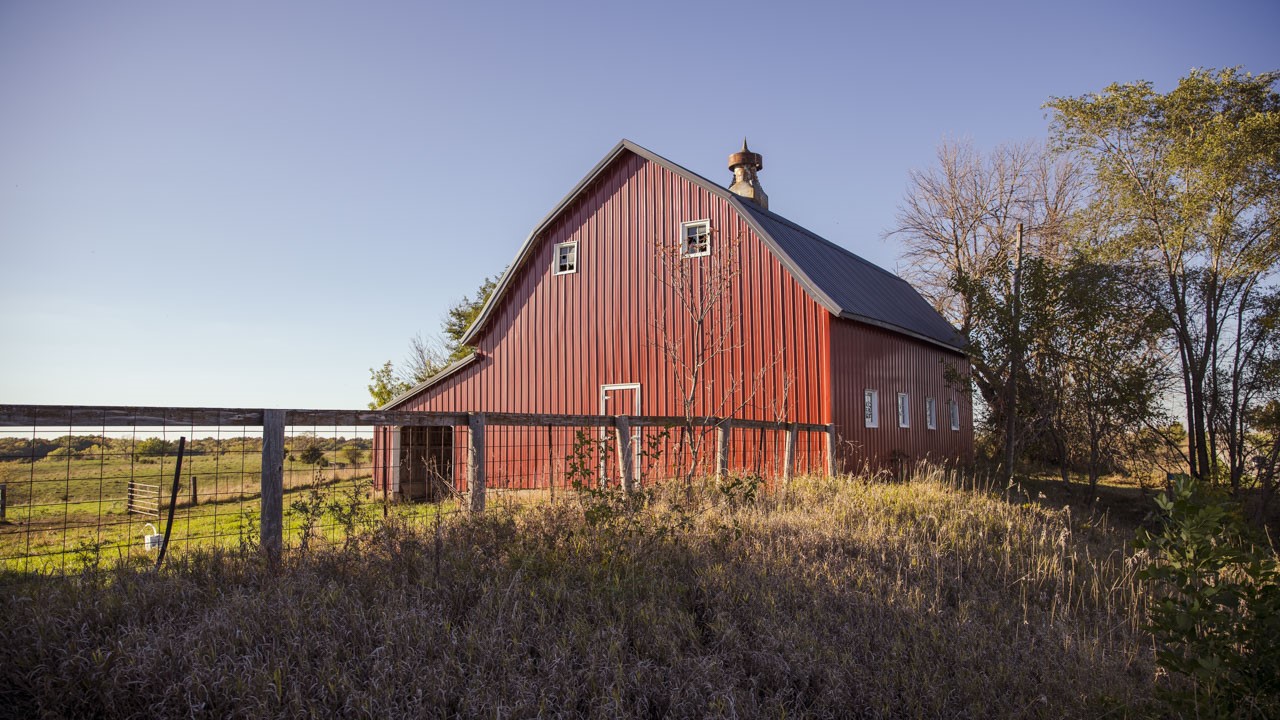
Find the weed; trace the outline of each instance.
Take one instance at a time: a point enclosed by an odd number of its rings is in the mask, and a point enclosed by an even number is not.
[[[259,515],[255,512],[246,511],[241,512],[241,521],[239,525],[239,546],[242,554],[257,554],[260,549],[260,534]]]
[[[343,545],[344,549],[351,549],[358,537],[357,532],[361,523],[365,518],[366,494],[372,483],[354,485],[340,492],[326,504],[326,509],[333,517],[337,526],[342,529],[344,541]]]
[[[85,574],[95,573],[100,569],[105,542],[97,538],[86,538],[78,541],[74,552],[75,563]]]
[[[731,510],[737,510],[743,507],[754,506],[765,481],[759,474],[735,474],[728,475],[717,483],[716,489]]]
[[[313,488],[290,503],[290,510],[298,520],[299,530],[299,550],[304,554],[308,551],[312,537],[321,520],[326,508],[326,500],[324,494]]]

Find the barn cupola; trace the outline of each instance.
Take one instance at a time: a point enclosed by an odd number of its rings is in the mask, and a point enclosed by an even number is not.
[[[728,190],[755,203],[764,209],[768,209],[768,198],[759,181],[757,173],[763,168],[762,155],[749,150],[745,137],[741,151],[729,155],[728,166],[733,173],[733,183]]]

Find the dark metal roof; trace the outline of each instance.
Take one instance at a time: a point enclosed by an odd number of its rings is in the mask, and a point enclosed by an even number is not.
[[[907,281],[798,225],[749,201],[739,203],[773,242],[803,273],[810,292],[819,291],[838,307],[841,316],[900,331],[962,350],[965,346],[959,334]]]
[[[657,164],[714,194],[732,204],[779,260],[804,287],[813,299],[833,314],[882,327],[960,352],[965,346],[959,334],[906,281],[792,222],[730,192],[725,188],[624,138],[555,206],[530,234],[461,342],[468,345],[485,325],[501,300],[509,283],[533,251],[540,233],[623,153],[630,152]]]

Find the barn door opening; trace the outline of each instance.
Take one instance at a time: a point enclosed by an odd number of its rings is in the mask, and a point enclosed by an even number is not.
[[[400,428],[399,488],[400,498],[404,500],[434,502],[441,500],[448,496],[453,487],[453,427],[428,427],[413,426]]]
[[[625,415],[633,417],[641,415],[641,385],[637,383],[601,385],[600,396],[600,415]],[[615,446],[609,446],[601,455],[601,462],[599,477],[602,484],[610,483],[618,480],[618,467]],[[633,462],[638,462],[640,446],[640,428],[632,427],[632,446],[634,454]],[[601,427],[601,440],[610,437],[609,429]]]

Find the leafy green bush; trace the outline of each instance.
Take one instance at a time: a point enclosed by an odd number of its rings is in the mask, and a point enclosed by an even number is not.
[[[137,443],[134,449],[135,456],[140,457],[149,457],[160,456],[174,451],[175,447],[174,443],[155,437],[151,437],[143,440]]]
[[[1252,541],[1234,506],[1190,477],[1176,479],[1169,495],[1156,498],[1162,514],[1160,528],[1154,533],[1139,529],[1137,545],[1152,554],[1152,564],[1139,576],[1151,586],[1155,601],[1150,611],[1149,628],[1158,642],[1157,663],[1182,679],[1164,691],[1172,707],[1196,717],[1280,717],[1280,574],[1274,553]]]
[[[302,449],[297,458],[303,463],[310,464],[318,464],[324,457],[323,449],[317,444],[311,444]]]
[[[355,444],[347,444],[341,448],[340,453],[347,463],[353,466],[357,466],[362,458],[364,450]]]

